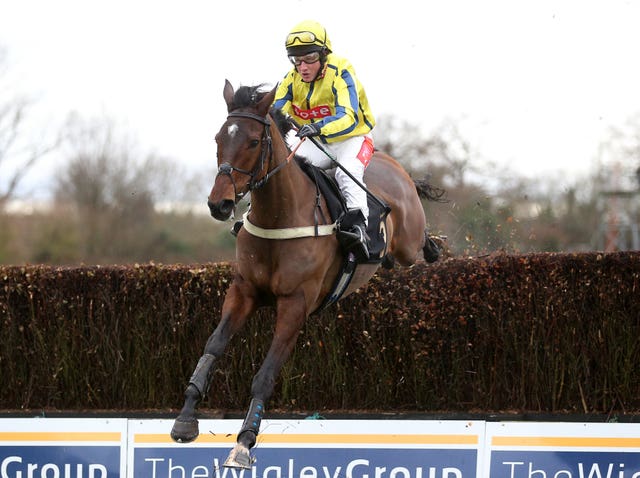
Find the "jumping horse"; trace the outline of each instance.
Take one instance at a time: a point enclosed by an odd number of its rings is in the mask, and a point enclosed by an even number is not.
[[[336,234],[331,228],[329,207],[322,197],[318,199],[316,186],[291,155],[282,132],[272,126],[274,118],[270,110],[276,90],[261,91],[260,86],[235,88],[226,80],[223,94],[228,110],[228,117],[216,136],[218,163],[218,173],[208,199],[211,215],[218,220],[229,220],[239,199],[251,191],[251,206],[243,227],[238,231],[236,248],[237,264],[235,274],[224,299],[220,321],[208,341],[186,388],[184,405],[174,423],[170,436],[177,442],[192,442],[199,435],[196,407],[208,392],[215,365],[233,335],[240,330],[252,313],[262,306],[275,306],[276,318],[273,339],[264,361],[252,382],[249,410],[237,436],[237,443],[224,464],[229,467],[250,469],[254,461],[249,450],[255,445],[266,403],[272,394],[278,374],[291,353],[307,317],[319,308],[331,290],[344,262]],[[393,260],[404,266],[412,265],[421,253],[428,255],[425,214],[419,197],[432,198],[433,189],[424,181],[414,181],[396,160],[377,150],[365,172],[365,182],[369,190],[391,207],[386,222],[387,244],[385,262],[393,264]],[[380,264],[359,264],[343,296],[348,295],[370,279]],[[285,233],[275,238],[255,231]]]

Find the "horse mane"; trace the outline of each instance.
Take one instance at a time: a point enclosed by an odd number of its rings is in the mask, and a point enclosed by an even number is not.
[[[267,90],[263,90],[264,84],[260,84],[253,86],[240,86],[236,91],[232,100],[231,111],[241,108],[250,107],[255,107],[260,101],[269,91]]]
[[[293,128],[293,124],[290,120],[290,117],[278,109],[273,108],[269,111],[271,115],[274,120],[276,126],[280,132],[283,137]]]
[[[265,83],[253,86],[240,86],[235,93],[232,101],[231,110],[242,108],[255,107],[270,90],[263,90]],[[293,127],[293,126],[288,115],[277,109],[271,107],[270,113],[274,120],[276,126],[282,135],[284,137]]]

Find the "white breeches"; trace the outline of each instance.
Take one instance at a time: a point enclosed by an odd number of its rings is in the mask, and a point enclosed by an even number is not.
[[[335,168],[335,179],[345,199],[348,209],[361,209],[366,220],[369,212],[366,192],[350,178],[342,169],[337,167],[330,158],[307,138],[297,150],[296,154],[305,158],[313,165],[325,170]],[[365,169],[369,159],[361,150],[366,149],[365,141],[372,150],[373,141],[370,133],[365,136],[352,137],[336,143],[323,144],[324,148],[355,178],[366,188],[363,178]],[[300,139],[291,134],[286,140],[292,149],[299,143]],[[365,156],[364,162],[359,158]]]

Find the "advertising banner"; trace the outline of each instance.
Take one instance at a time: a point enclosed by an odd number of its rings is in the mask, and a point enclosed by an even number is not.
[[[200,420],[200,438],[189,444],[174,443],[169,435],[174,420],[27,418],[29,419],[0,419],[0,478],[330,478],[640,478],[640,424],[507,422],[404,420],[263,420],[257,445],[251,450],[256,462],[251,470],[239,470],[222,467],[235,442],[242,420]]]
[[[126,460],[127,419],[58,419],[32,418],[30,419],[0,419],[0,478],[109,478],[124,477],[126,472]]]
[[[500,422],[502,423],[486,423],[484,477],[493,478],[640,478],[640,424],[591,423]]]
[[[235,444],[236,435],[242,424],[242,420],[201,420],[200,425],[200,437],[191,444],[175,444],[168,435],[173,422],[166,420],[144,421],[129,420],[129,478],[326,478],[476,478],[482,456],[479,448],[484,434],[484,423],[471,421],[299,420],[263,420],[258,442],[252,451],[257,461],[251,470],[228,469],[222,466],[229,452]]]

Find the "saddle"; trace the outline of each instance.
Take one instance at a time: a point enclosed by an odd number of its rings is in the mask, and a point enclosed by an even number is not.
[[[318,194],[323,196],[327,204],[332,221],[336,222],[338,227],[337,236],[344,258],[341,270],[337,276],[332,288],[314,314],[337,302],[344,293],[350,283],[358,264],[379,264],[386,255],[387,246],[386,219],[392,209],[381,201],[372,199],[371,195],[367,193],[369,212],[367,229],[369,254],[369,259],[345,247],[346,241],[341,241],[341,231],[348,231],[356,219],[356,215],[349,211],[335,179],[323,170],[299,160],[300,166],[316,185]]]
[[[335,179],[325,171],[301,160],[300,166],[316,185],[319,193],[325,198],[332,221],[336,222],[338,226],[337,236],[345,255],[349,255],[349,250],[345,248],[339,232],[348,230],[353,226],[356,216],[353,211],[349,211]],[[379,264],[385,256],[387,247],[386,218],[391,210],[389,206],[375,200],[368,194],[368,200],[369,214],[367,227],[369,259],[356,254],[356,263]]]

